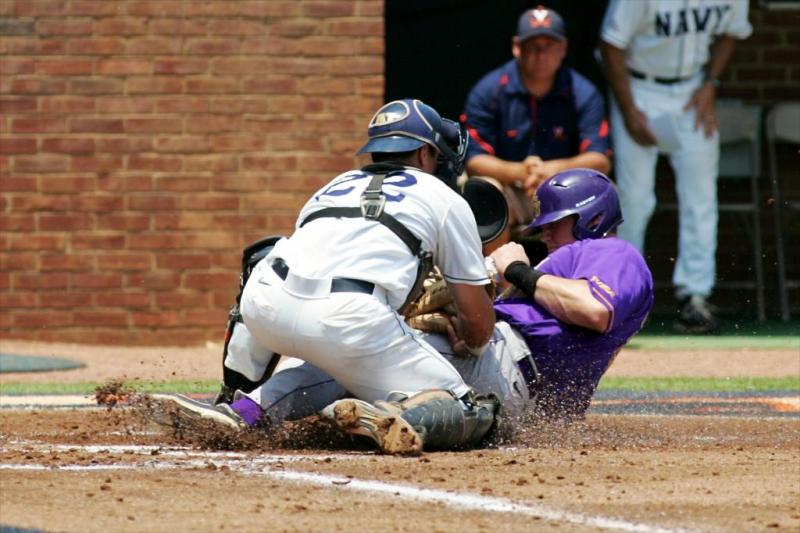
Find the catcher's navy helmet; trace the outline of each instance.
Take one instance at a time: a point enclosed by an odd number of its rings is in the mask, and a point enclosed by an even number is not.
[[[425,144],[435,148],[439,155],[439,166],[435,172],[437,176],[446,182],[450,182],[462,172],[465,160],[468,137],[458,123],[451,120],[442,118],[436,110],[417,99],[404,99],[390,102],[381,107],[372,118],[368,127],[368,141],[357,153],[398,153],[415,151]]]
[[[623,221],[620,208],[618,195],[614,185],[609,178],[599,171],[583,168],[577,168],[560,172],[554,175],[537,189],[534,199],[539,211],[529,226],[531,228],[537,228],[572,215],[578,216],[572,233],[577,240],[602,238]]]

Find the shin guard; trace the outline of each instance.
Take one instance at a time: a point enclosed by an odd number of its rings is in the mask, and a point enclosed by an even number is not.
[[[477,445],[493,428],[500,403],[495,396],[481,397],[470,394],[458,399],[445,390],[433,390],[419,393],[399,403],[403,411],[400,416],[410,424],[421,437],[426,450],[462,448]]]

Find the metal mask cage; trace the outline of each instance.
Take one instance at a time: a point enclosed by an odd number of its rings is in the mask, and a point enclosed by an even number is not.
[[[438,164],[435,175],[450,185],[454,187],[456,178],[462,173],[464,169],[469,138],[466,131],[462,125],[454,121],[448,119],[442,118],[442,130],[450,128],[454,137],[450,139],[445,138],[441,131],[437,131],[435,135],[435,143],[439,153],[437,158]]]

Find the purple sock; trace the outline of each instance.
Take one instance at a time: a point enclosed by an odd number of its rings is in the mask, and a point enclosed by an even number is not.
[[[263,415],[263,411],[259,405],[248,397],[244,396],[230,405],[231,409],[241,416],[242,418],[248,426],[254,426],[260,419]]]

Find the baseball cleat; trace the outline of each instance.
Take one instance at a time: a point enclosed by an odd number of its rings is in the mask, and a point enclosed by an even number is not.
[[[384,405],[377,406],[361,400],[353,399],[343,399],[335,402],[321,411],[322,416],[335,422],[341,429],[350,434],[363,436],[375,441],[384,453],[396,455],[418,455],[422,453],[422,438],[412,426],[400,416],[400,409],[389,409],[390,405],[380,402]]]
[[[211,422],[220,427],[228,430],[239,431],[246,429],[247,425],[240,415],[233,410],[228,404],[222,404],[214,405],[194,400],[183,395],[177,394],[151,394],[150,398],[179,414],[184,416],[190,421],[206,420]]]
[[[706,334],[710,334],[719,333],[721,329],[720,321],[715,317],[716,307],[712,305],[702,296],[694,295],[681,300],[677,318],[674,324],[674,330],[681,333]]]

